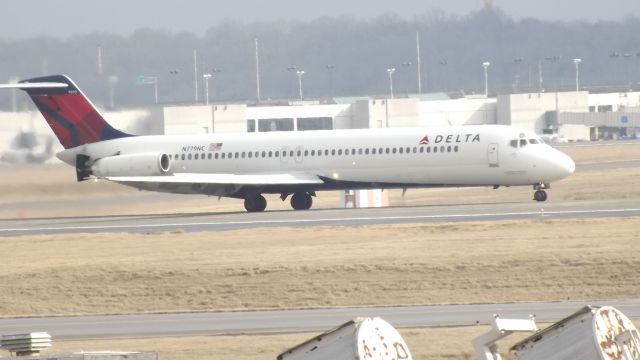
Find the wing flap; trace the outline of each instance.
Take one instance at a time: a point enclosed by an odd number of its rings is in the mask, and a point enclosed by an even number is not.
[[[186,184],[190,183],[203,184],[226,184],[249,185],[289,185],[312,184],[322,184],[323,182],[318,176],[310,174],[300,173],[276,173],[254,174],[207,174],[185,173],[177,173],[172,175],[160,176],[142,176],[120,177],[106,177],[107,180],[118,182],[139,182],[162,183],[175,183]]]

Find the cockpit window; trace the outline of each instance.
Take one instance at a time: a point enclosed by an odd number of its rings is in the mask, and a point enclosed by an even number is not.
[[[528,144],[527,139],[515,139],[510,141],[510,146],[516,148],[518,147],[518,143],[520,148],[526,146]]]
[[[529,139],[529,143],[532,144],[540,144],[539,140],[535,139]]]

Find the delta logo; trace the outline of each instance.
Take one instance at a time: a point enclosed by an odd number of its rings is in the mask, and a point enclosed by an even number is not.
[[[449,135],[436,135],[434,142],[435,144],[446,143],[461,143],[480,142],[480,134],[451,134]],[[422,138],[419,142],[420,145],[429,145],[430,141],[428,135]]]

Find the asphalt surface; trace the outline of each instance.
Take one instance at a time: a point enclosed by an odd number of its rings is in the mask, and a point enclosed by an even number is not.
[[[526,318],[530,315],[534,315],[537,322],[550,322],[559,320],[572,314],[587,305],[606,305],[613,306],[631,318],[640,318],[640,299],[615,301],[536,303],[414,306],[402,307],[381,307],[269,311],[190,313],[132,315],[56,317],[0,319],[0,334],[14,334],[38,331],[47,331],[56,340],[105,339],[206,335],[272,334],[278,333],[313,332],[324,331],[357,317],[381,317],[396,327],[419,327],[464,326],[490,323],[495,313],[504,318]]]
[[[339,226],[354,226],[392,224],[514,220],[536,220],[611,217],[640,216],[640,204],[634,200],[550,202],[546,203],[529,202],[401,207],[296,211],[276,211],[260,213],[213,213],[199,214],[112,216],[88,217],[67,217],[36,219],[20,219],[0,220],[0,236],[9,236],[45,234],[96,233],[124,233],[187,232],[220,231],[282,227]]]

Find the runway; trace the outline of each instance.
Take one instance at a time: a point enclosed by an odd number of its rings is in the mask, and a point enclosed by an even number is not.
[[[356,317],[382,317],[396,327],[420,327],[463,326],[486,324],[497,314],[504,318],[526,318],[530,315],[534,315],[538,323],[556,321],[569,315],[587,305],[608,305],[616,307],[631,318],[640,318],[640,299],[612,301],[499,304],[443,305],[394,307],[378,307],[296,310],[232,312],[187,313],[100,316],[56,317],[0,319],[0,334],[11,334],[46,331],[56,340],[104,339],[207,335],[271,334],[278,333],[315,332],[327,330]]]
[[[582,218],[640,216],[640,207],[635,199],[630,200],[550,202],[538,203],[533,201],[508,203],[390,207],[384,208],[313,210],[307,211],[276,211],[260,213],[198,213],[166,215],[147,215],[49,218],[0,220],[0,236],[11,236],[45,234],[96,233],[120,233],[194,232],[268,228],[279,227],[345,226],[475,221],[575,219]]]

